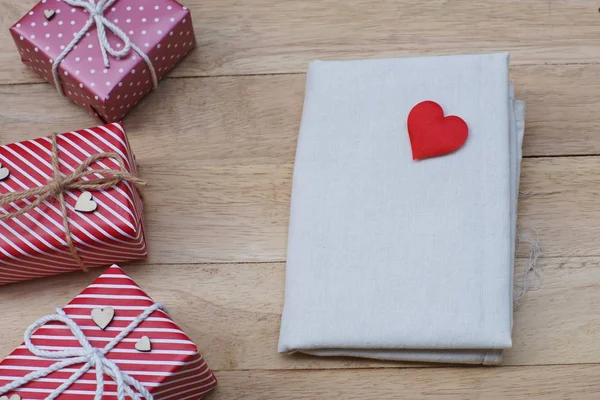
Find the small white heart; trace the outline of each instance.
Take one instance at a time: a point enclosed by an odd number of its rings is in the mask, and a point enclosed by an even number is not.
[[[8,396],[2,396],[1,395],[0,400],[21,400],[21,399],[20,395],[16,394],[15,394],[11,396],[10,395],[10,399]]]
[[[148,336],[143,336],[135,345],[135,347],[138,351],[143,352],[150,352],[151,350],[151,344],[150,340]]]
[[[8,168],[4,167],[3,168],[1,162],[0,164],[0,181],[4,180],[5,179],[10,175],[10,171]],[[0,400],[4,400],[1,398],[0,396]]]
[[[47,9],[45,10],[44,11],[44,16],[45,16],[47,20],[51,20],[55,15],[55,10],[51,10]]]
[[[91,315],[93,320],[100,329],[104,330],[110,323],[113,320],[115,312],[113,308],[107,307],[102,309],[100,308],[96,308],[92,310]]]
[[[86,213],[95,211],[97,208],[97,203],[94,201],[91,193],[85,190],[79,197],[77,201],[75,206],[75,210]]]

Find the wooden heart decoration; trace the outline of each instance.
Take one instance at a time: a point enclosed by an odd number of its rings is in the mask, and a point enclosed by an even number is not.
[[[151,344],[150,340],[148,336],[143,336],[135,345],[136,350],[140,351],[141,352],[150,352],[151,350]]]
[[[441,156],[455,151],[462,147],[466,141],[468,136],[468,127],[464,120],[457,116],[445,116],[442,107],[434,101],[424,101],[414,106],[408,116],[407,126],[412,150],[413,160],[417,160],[434,157]]]
[[[56,11],[52,10],[44,10],[44,17],[49,21],[56,15]]]
[[[91,311],[91,315],[94,322],[98,327],[103,330],[110,324],[114,317],[115,312],[113,308],[109,307],[104,308],[96,308]]]
[[[0,400],[21,400],[21,396],[17,394],[15,394],[9,397],[7,396],[0,396]]]
[[[55,10],[51,10],[47,9],[45,10],[44,11],[44,15],[47,20],[50,20],[54,18],[55,14]]]
[[[82,192],[77,201],[75,206],[75,210],[87,213],[95,211],[97,208],[97,203],[93,199],[93,197],[91,193],[87,191]]]
[[[10,175],[10,171],[8,168],[4,167],[3,168],[1,162],[0,164],[0,181],[4,180],[5,179]],[[4,400],[1,398],[0,396],[0,400]]]

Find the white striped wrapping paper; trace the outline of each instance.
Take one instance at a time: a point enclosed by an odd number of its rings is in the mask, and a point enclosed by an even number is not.
[[[150,391],[156,400],[198,400],[215,387],[218,382],[194,343],[171,319],[165,312],[158,310],[153,313],[119,344],[107,354],[107,358],[115,362],[121,370],[139,381]],[[102,348],[133,320],[154,302],[134,281],[115,265],[110,268],[67,305],[64,310],[82,329],[92,346]],[[22,344],[0,363],[0,387],[39,368],[47,367],[57,361],[37,358]],[[82,346],[64,324],[50,323],[37,330],[32,337],[33,344],[47,351]],[[44,399],[71,376],[79,367],[75,365],[28,384],[10,393],[20,395],[23,400]],[[57,399],[60,400],[93,400],[96,388],[95,370],[91,369]],[[97,308],[112,307],[115,311],[115,317],[107,329],[101,330],[91,319],[91,308]],[[152,344],[152,352],[140,352],[134,349],[135,343],[143,336],[148,336]],[[104,400],[116,400],[116,384],[112,380],[106,379]]]
[[[123,182],[112,188],[92,193],[98,205],[98,210],[88,214],[76,212],[74,206],[81,192],[77,190],[65,194],[73,241],[82,259],[89,268],[146,257],[147,251],[143,223],[143,206],[140,196],[131,184]],[[12,282],[77,270],[79,267],[69,252],[64,231],[60,206],[56,200],[49,200],[37,208],[18,217],[7,220],[0,220],[0,285]],[[137,173],[135,161],[122,124],[115,123],[58,135],[60,165],[62,174],[69,174],[91,155],[106,151],[115,152],[121,156],[130,172]],[[10,177],[0,182],[0,194],[19,191],[44,185],[53,177],[51,162],[51,142],[49,137],[0,146],[0,163],[10,170]],[[0,207],[0,213],[13,212],[27,205],[33,198]],[[90,169],[119,169],[116,161],[108,159],[96,162]]]

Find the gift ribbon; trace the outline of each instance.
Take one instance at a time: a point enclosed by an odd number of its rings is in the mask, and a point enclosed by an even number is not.
[[[0,195],[0,206],[37,196],[31,203],[15,212],[0,214],[0,220],[15,218],[37,207],[45,201],[53,198],[57,199],[60,204],[67,244],[70,253],[81,269],[87,272],[87,268],[79,255],[73,242],[68,217],[65,193],[76,189],[80,190],[97,191],[108,189],[123,181],[131,182],[140,193],[140,187],[146,183],[128,171],[121,156],[114,152],[105,152],[94,154],[85,160],[70,175],[61,175],[59,160],[57,134],[51,136],[53,178],[43,186]],[[115,159],[119,165],[120,170],[104,169],[88,169],[93,163],[102,159]],[[85,181],[80,179],[97,173],[103,174],[102,178],[92,178]]]
[[[139,381],[122,371],[116,363],[108,359],[106,355],[126,337],[131,333],[156,310],[165,310],[161,303],[156,303],[149,307],[132,322],[103,348],[99,349],[92,346],[82,330],[61,308],[57,308],[56,313],[42,317],[32,324],[26,331],[24,337],[26,346],[31,353],[38,357],[51,360],[60,360],[48,367],[34,371],[0,388],[0,395],[13,391],[28,383],[47,376],[55,372],[76,364],[84,364],[63,383],[46,397],[45,400],[54,400],[63,393],[93,367],[96,373],[96,392],[93,400],[102,400],[104,393],[104,375],[108,376],[114,380],[117,385],[117,400],[126,400],[126,395],[135,400],[141,400],[139,393],[147,400],[153,400],[153,396]],[[74,336],[81,344],[81,348],[63,350],[49,351],[40,349],[32,343],[32,336],[34,332],[48,322],[61,322],[68,326]]]
[[[137,52],[148,65],[152,78],[153,88],[157,87],[158,83],[155,69],[149,57],[138,46],[133,43],[125,32],[105,17],[104,12],[117,0],[99,0],[97,4],[94,0],[64,0],[62,1],[74,7],[81,7],[89,13],[89,17],[82,29],[77,34],[54,61],[52,66],[52,70],[55,86],[60,94],[64,95],[62,87],[60,83],[58,69],[60,64],[64,59],[68,55],[91,28],[94,24],[96,26],[100,47],[105,67],[109,69],[110,65],[107,53],[118,58],[126,55],[132,49]],[[123,43],[123,48],[120,50],[115,50],[109,43],[106,32],[107,29],[114,33]]]

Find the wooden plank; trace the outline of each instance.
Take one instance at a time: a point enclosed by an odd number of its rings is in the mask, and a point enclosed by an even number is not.
[[[147,188],[146,204],[147,208],[146,214],[151,262],[168,263],[270,261],[283,261],[285,257],[289,211],[292,165],[252,164],[228,164],[206,165],[201,161],[189,161],[176,164],[154,164],[142,167],[143,176],[152,178],[152,186]]]
[[[516,67],[511,69],[511,80],[515,86],[516,96],[526,102],[526,131],[523,151],[526,156],[567,155],[600,155],[600,141],[597,133],[600,127],[600,110],[596,110],[592,93],[600,91],[600,65],[585,65],[553,66],[538,66]]]
[[[150,94],[126,119],[126,126],[133,148],[139,156],[155,160],[170,158],[180,160],[224,160],[258,158],[272,160],[276,163],[293,161],[304,93],[304,76],[292,75],[288,76],[242,77],[199,79],[170,79],[164,82],[158,90]],[[61,132],[95,125],[99,123],[81,109],[66,99],[60,98],[49,84],[0,86],[0,96],[11,100],[5,102],[0,110],[0,122],[3,128],[0,134],[0,143],[6,143],[47,135],[51,132]],[[37,106],[32,113],[32,103]]]
[[[143,175],[150,183],[146,190],[147,219],[151,253],[150,260],[155,263],[236,262],[283,261],[285,257],[295,133],[279,134],[277,121],[281,117],[276,112],[261,119],[259,111],[254,126],[244,129],[242,119],[236,122],[217,112],[212,126],[206,124],[206,136],[198,124],[192,129],[184,122],[179,122],[186,133],[178,133],[179,126],[169,127],[169,123],[140,125],[133,124],[132,137]],[[536,195],[521,199],[519,206],[519,226],[521,230],[538,230],[545,256],[587,256],[600,255],[600,225],[589,222],[599,217],[595,188],[596,177],[600,175],[600,158],[595,157],[527,158],[523,164],[521,191],[533,191]],[[39,136],[51,130],[37,114],[32,114],[30,124],[16,113],[11,115],[4,109],[2,120],[24,132],[31,126],[30,137]],[[13,139],[17,138],[16,130],[8,129],[7,133]],[[50,125],[59,125],[59,117],[46,114],[55,119]],[[179,113],[174,116],[166,121],[180,121]],[[71,127],[89,126],[91,122]],[[14,125],[15,119],[21,119],[21,123]],[[198,149],[195,153],[185,148]],[[225,129],[230,122],[232,130]]]
[[[141,158],[142,173],[152,184],[147,189],[147,218],[152,262],[159,263],[284,261],[285,257],[292,172],[292,164],[263,164],[245,160],[221,162],[200,160],[175,163]],[[589,222],[599,218],[596,196],[589,195],[596,192],[591,185],[600,173],[600,158],[566,158],[526,159],[523,165],[521,190],[534,192],[538,194],[519,200],[519,230],[532,237],[537,230],[544,256],[587,256],[600,255],[600,226]],[[527,256],[527,252],[522,249],[518,256]]]
[[[284,369],[377,368],[407,367],[416,365],[343,358],[323,358],[307,356],[283,356],[276,353],[283,297],[285,271],[282,263],[259,264],[205,265],[143,265],[139,263],[127,265],[126,270],[153,298],[166,304],[174,318],[196,342],[213,368],[221,370]],[[525,365],[591,363],[600,363],[600,349],[597,345],[597,333],[600,327],[600,257],[543,259],[539,265],[543,276],[543,286],[538,290],[530,292],[519,301],[515,314],[513,336],[514,348],[505,353],[505,365]],[[0,357],[7,355],[22,339],[22,332],[33,321],[67,302],[88,284],[101,270],[95,270],[89,275],[79,273],[10,285],[0,290],[0,302],[3,306],[2,325],[12,327],[3,333],[3,340],[0,344]],[[517,279],[521,277],[527,263],[519,259],[516,270]]]
[[[596,190],[591,185],[595,180],[594,175],[600,173],[600,157],[583,157],[581,158],[544,158],[524,160],[521,175],[521,192],[534,193],[532,197],[520,198],[518,206],[518,230],[531,236],[537,231],[542,249],[542,257],[577,256],[585,256],[600,255],[600,228],[591,222],[598,218],[598,207],[594,205]],[[519,257],[525,254],[520,251]]]
[[[231,77],[198,79],[168,79],[128,116],[126,122],[133,147],[140,156],[152,158],[203,159],[218,160],[248,158],[265,158],[279,163],[293,160],[302,108],[305,79],[304,75]],[[529,156],[600,154],[600,105],[593,97],[600,89],[600,65],[564,65],[558,66],[522,66],[513,68],[512,74],[518,96],[527,102],[527,117],[524,155]],[[96,121],[80,109],[66,100],[59,98],[49,84],[34,85],[0,86],[0,95],[8,99],[0,110],[0,121],[4,127],[0,135],[0,142],[4,143],[45,135],[53,131],[59,132],[95,125]],[[31,112],[32,103],[36,105],[35,112]]]
[[[135,111],[128,124],[130,137],[144,176],[150,182],[146,201],[152,263],[166,263],[284,261],[293,161],[302,100],[303,76],[274,76],[170,80]],[[545,256],[585,256],[600,255],[600,225],[588,223],[599,216],[594,186],[600,171],[600,158],[591,157],[525,159],[523,166],[521,191],[535,191],[535,196],[522,199],[519,205],[519,224],[521,229],[536,229],[539,233]],[[47,85],[21,85],[12,87],[0,86],[0,95],[11,98],[0,110],[1,142],[9,142],[92,125],[94,121],[79,109],[56,98]],[[569,108],[559,95],[546,94],[542,101],[530,87],[526,87],[528,100],[532,100],[532,128],[527,130],[527,142],[552,143],[561,134],[564,144],[576,137],[580,125],[585,125],[591,134],[595,121],[581,117],[581,122],[568,117],[568,113],[578,115],[579,111]],[[592,77],[600,66],[560,66],[559,70],[585,71],[585,84],[592,85]],[[537,67],[522,67],[531,70],[530,84],[534,85]],[[57,99],[57,103],[38,101],[46,96]],[[39,104],[36,113],[31,113],[31,104]],[[596,103],[585,97],[580,101],[589,103],[599,107]],[[583,149],[586,138],[575,147]],[[528,143],[525,151],[533,152]],[[561,153],[558,145],[552,150]],[[576,99],[573,92],[568,101]],[[570,129],[572,136],[563,134]],[[548,123],[541,115],[549,116]],[[557,119],[564,118],[563,125]]]
[[[174,163],[155,160],[150,162],[141,156],[142,174],[151,181],[146,202],[151,254],[150,260],[157,263],[285,261],[285,257],[292,173],[293,164],[264,164],[250,160],[231,160],[223,162],[198,160]],[[544,256],[600,256],[600,225],[589,222],[600,217],[593,185],[600,173],[600,157],[584,158],[546,158],[526,159],[523,164],[521,190],[536,194],[519,200],[518,230],[530,236],[538,233]],[[528,255],[522,248],[517,254],[521,257]]]
[[[587,400],[597,400],[600,387],[597,377],[600,372],[600,365],[578,365],[576,366],[545,366],[513,368],[457,368],[433,369],[316,371],[256,371],[218,372],[219,385],[210,400],[298,400],[329,399],[362,400],[422,399],[467,400],[564,400],[568,399]]]
[[[469,0],[454,0],[383,2],[376,0],[348,0],[342,5],[336,0],[312,0],[308,1],[280,0],[187,0],[183,1],[192,11],[199,47],[186,61],[175,70],[173,76],[208,76],[221,75],[304,72],[309,61],[316,59],[372,58],[432,54],[474,53],[511,50],[515,64],[577,63],[600,62],[600,54],[597,49],[597,39],[600,35],[597,4],[579,0],[492,0],[477,4]],[[25,66],[16,67],[20,59],[11,38],[0,42],[0,83],[18,83],[39,81]],[[4,11],[0,23],[0,30],[5,31],[30,9],[32,2],[1,0],[0,5]]]

